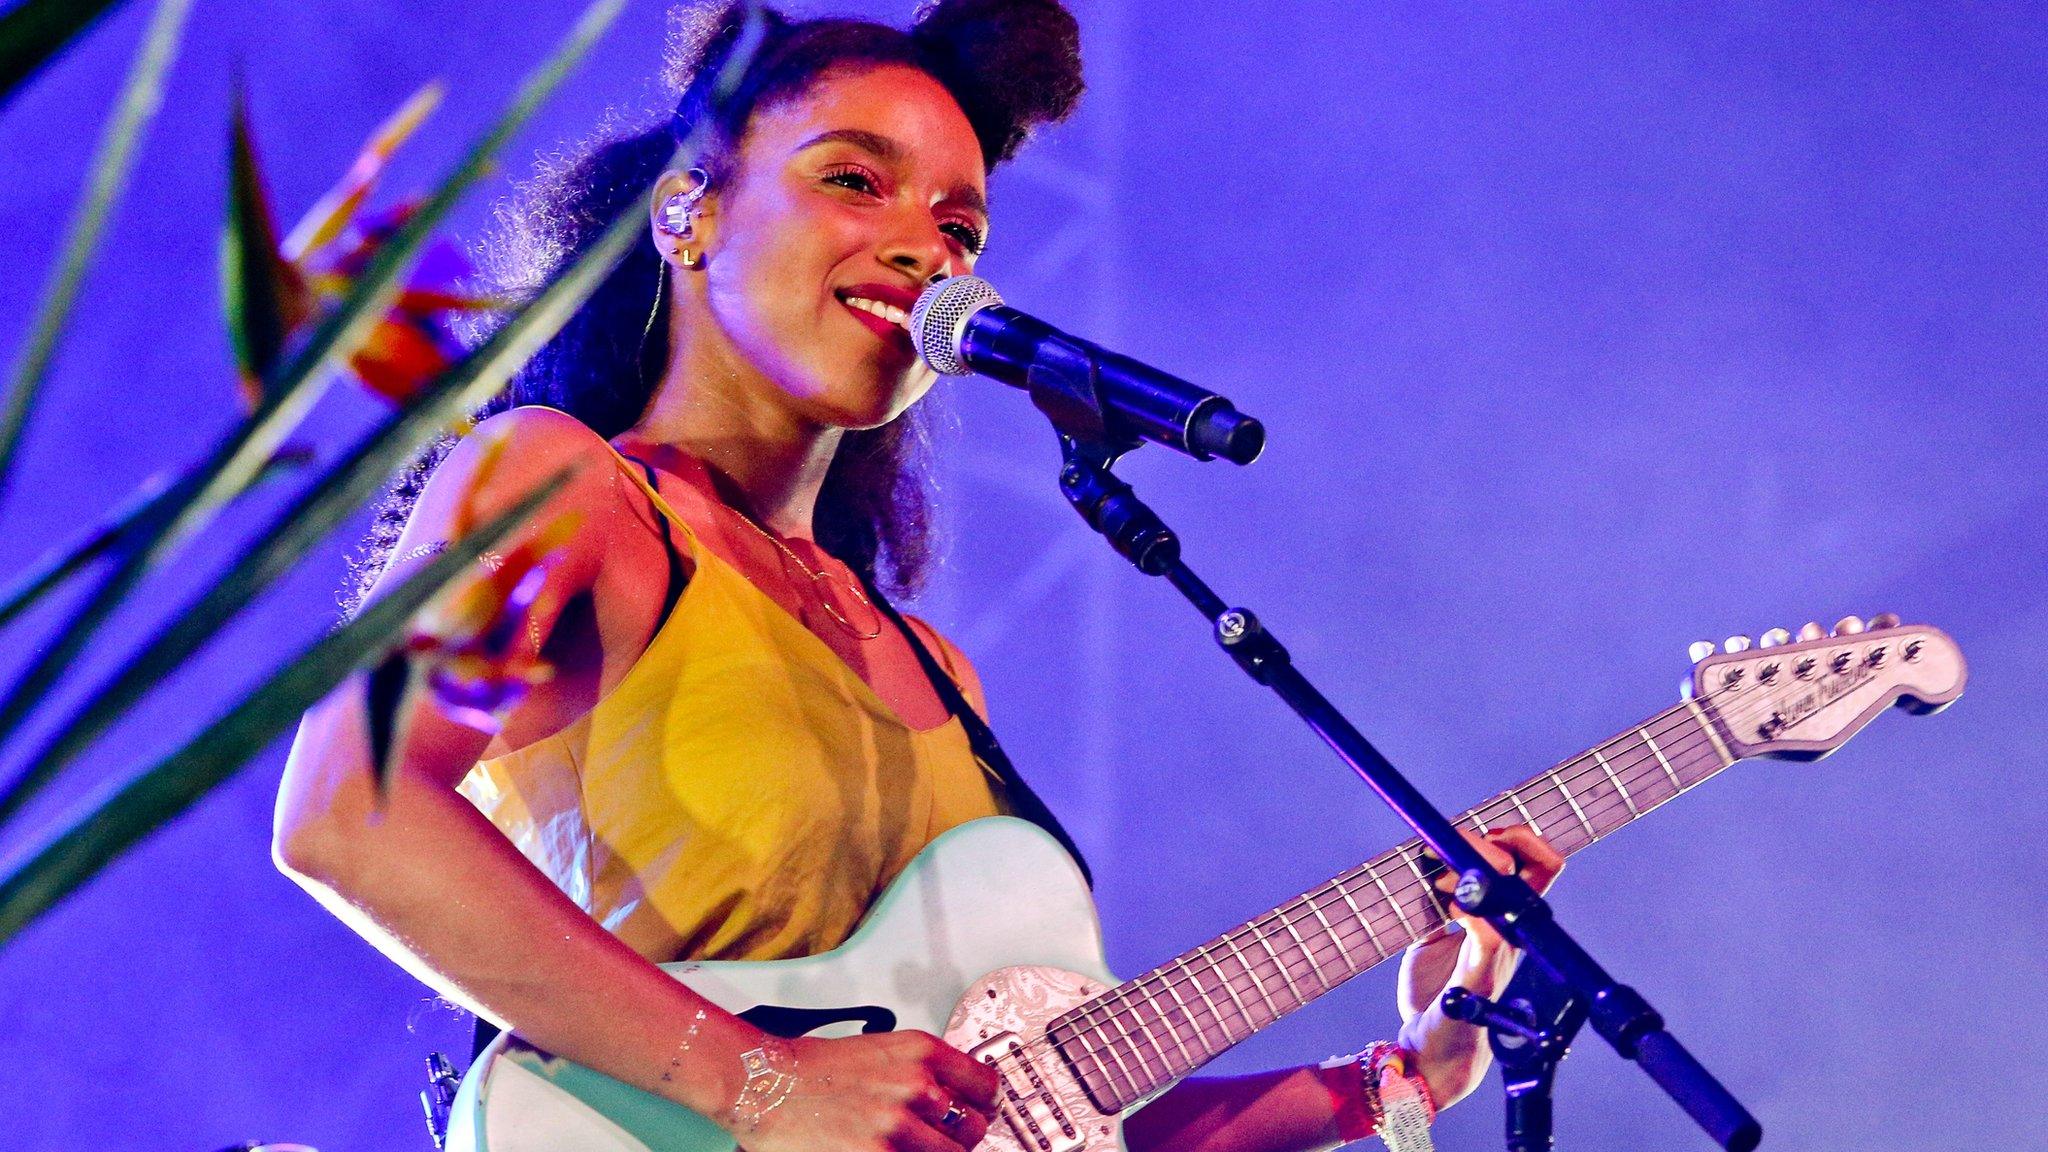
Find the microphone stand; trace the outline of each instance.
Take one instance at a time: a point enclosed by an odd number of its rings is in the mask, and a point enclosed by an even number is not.
[[[1215,640],[1250,678],[1272,690],[1423,839],[1458,878],[1454,898],[1461,909],[1484,918],[1528,955],[1497,1004],[1471,995],[1446,996],[1445,1011],[1456,1018],[1485,1022],[1508,1083],[1508,1146],[1512,1152],[1546,1152],[1551,1146],[1551,1087],[1557,1065],[1580,1026],[1586,1021],[1624,1057],[1638,1063],[1718,1145],[1733,1152],[1750,1152],[1761,1140],[1761,1125],[1665,1029],[1662,1019],[1636,990],[1617,982],[1556,922],[1547,903],[1519,876],[1499,874],[1433,805],[1399,773],[1292,664],[1288,652],[1249,609],[1228,606],[1181,559],[1178,537],[1110,468],[1139,442],[1114,427],[1096,398],[1092,371],[1084,364],[1045,363],[1034,368],[1030,391],[1059,434],[1064,461],[1059,488],[1083,519],[1143,574],[1164,577],[1210,622]]]

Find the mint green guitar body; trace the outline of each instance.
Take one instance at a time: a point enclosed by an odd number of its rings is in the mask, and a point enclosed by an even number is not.
[[[989,818],[962,825],[937,838],[903,871],[844,946],[819,956],[778,962],[670,963],[664,969],[716,1004],[781,1034],[829,1036],[906,1029],[931,1032],[988,1062],[1009,1045],[1037,1040],[1050,1020],[1115,983],[1106,970],[1096,908],[1077,867],[1056,842],[1034,825],[1012,818]],[[451,1118],[448,1152],[733,1152],[737,1143],[723,1129],[687,1109],[571,1062],[541,1052],[508,1035],[499,1037],[473,1064],[459,1090]],[[1056,1054],[1046,1053],[1037,1100],[1008,1105],[980,1148],[998,1152],[1101,1152],[1122,1148],[1119,1122],[1099,1113]]]

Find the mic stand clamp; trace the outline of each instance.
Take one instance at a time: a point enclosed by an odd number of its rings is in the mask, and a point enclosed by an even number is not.
[[[1487,1027],[1490,1047],[1500,1065],[1505,1092],[1507,1152],[1549,1152],[1553,1146],[1552,1089],[1558,1065],[1587,1016],[1585,1004],[1538,963],[1523,962],[1497,1000],[1489,1000],[1458,986],[1446,990],[1440,1004],[1447,1017]]]

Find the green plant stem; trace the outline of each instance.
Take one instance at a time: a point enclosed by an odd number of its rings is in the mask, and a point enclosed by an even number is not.
[[[161,473],[148,479],[74,544],[57,549],[0,594],[0,628],[4,628],[34,604],[64,584],[73,575],[109,551],[149,516],[159,513],[165,504],[182,498],[190,489],[192,477],[188,474],[173,482],[170,473]],[[311,449],[291,446],[272,459],[272,467],[263,474],[267,478],[311,461]]]
[[[47,376],[115,199],[126,184],[144,129],[162,105],[165,76],[175,58],[192,0],[161,0],[108,122],[92,166],[87,193],[72,225],[54,278],[41,305],[0,414],[0,500],[7,494],[13,465],[32,404]],[[10,21],[22,10],[18,9],[7,16]]]
[[[1,826],[100,734],[204,644],[383,484],[387,476],[429,436],[502,389],[512,374],[573,315],[646,228],[644,213],[636,201],[575,261],[475,351],[429,386],[413,405],[364,438],[250,542],[200,598],[123,663],[121,668],[73,711],[0,792]]]
[[[298,716],[354,671],[375,662],[399,643],[415,611],[458,579],[478,555],[503,539],[559,489],[570,471],[565,469],[366,607],[353,621],[312,646],[272,675],[264,684],[169,756],[133,778],[89,798],[40,849],[0,881],[0,947],[15,938],[30,923],[136,843],[228,779],[297,721]]]
[[[0,106],[69,44],[118,4],[120,0],[22,0],[0,16]]]
[[[501,390],[515,370],[541,348],[578,309],[645,231],[644,215],[636,198],[592,245],[470,355],[424,390],[413,405],[371,435],[256,537],[200,599],[154,637],[59,725],[16,778],[0,790],[1,825],[129,708],[230,621],[234,615],[378,488],[386,476],[428,436]],[[721,97],[731,92],[759,43],[759,7],[749,12],[749,32],[713,88]],[[683,164],[701,149],[707,129],[701,125],[678,150],[673,164]]]
[[[326,363],[359,345],[389,308],[417,251],[462,195],[488,168],[492,157],[532,115],[614,18],[624,0],[597,0],[583,15],[563,47],[524,84],[512,108],[474,145],[454,173],[383,246],[342,303],[317,323],[309,337],[281,364],[275,380],[265,383],[263,403],[198,467],[192,496],[140,526],[135,542],[116,551],[113,563],[59,630],[54,642],[32,659],[0,702],[0,745],[4,745],[121,602],[178,544],[210,522],[225,503],[249,487],[269,459],[318,398],[327,378]]]

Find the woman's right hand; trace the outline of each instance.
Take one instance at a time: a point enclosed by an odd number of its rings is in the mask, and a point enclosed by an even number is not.
[[[762,1116],[722,1116],[747,1152],[957,1152],[978,1146],[994,1117],[999,1076],[930,1033],[898,1032],[835,1039],[800,1039],[790,1042],[796,1080],[787,1098]],[[963,1113],[950,1125],[944,1119],[956,1103]]]

